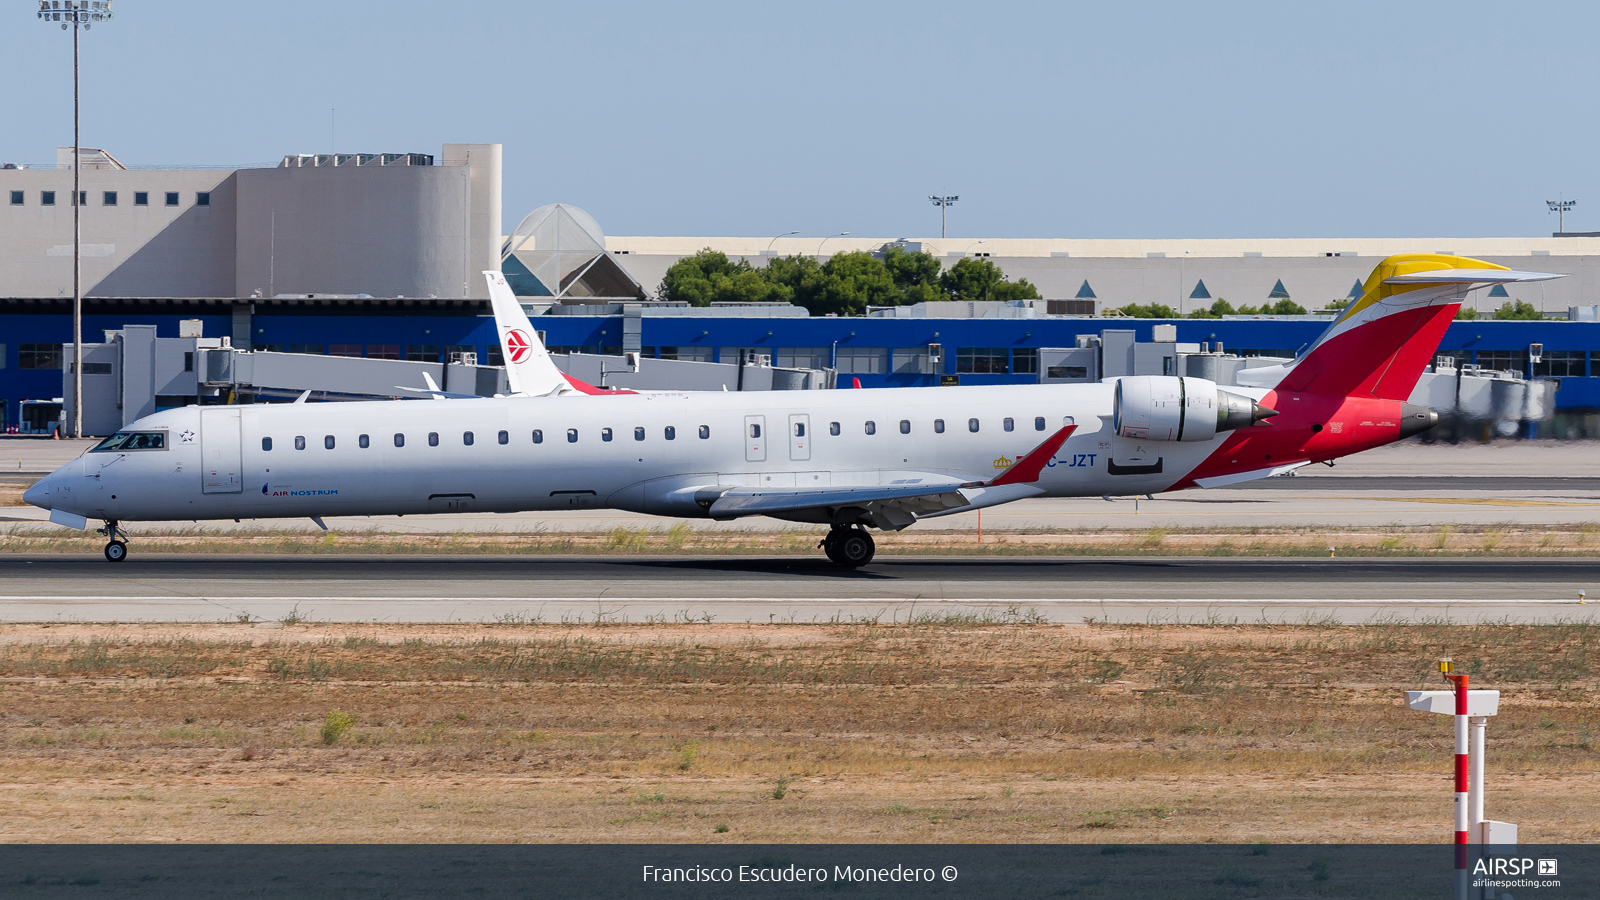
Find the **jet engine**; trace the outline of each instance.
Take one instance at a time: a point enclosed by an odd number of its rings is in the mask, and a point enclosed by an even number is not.
[[[1115,390],[1114,429],[1118,436],[1134,439],[1168,441],[1208,441],[1220,433],[1254,425],[1267,418],[1278,415],[1277,411],[1262,406],[1251,398],[1219,388],[1214,382],[1200,378],[1167,376],[1132,376],[1118,379]]]

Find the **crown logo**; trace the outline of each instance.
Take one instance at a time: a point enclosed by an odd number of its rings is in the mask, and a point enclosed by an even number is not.
[[[1002,456],[993,461],[993,467],[997,469],[1002,469],[1007,468],[1013,465],[1013,460],[1002,455]]]

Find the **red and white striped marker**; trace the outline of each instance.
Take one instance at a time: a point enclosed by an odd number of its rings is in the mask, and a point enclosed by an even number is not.
[[[1455,835],[1455,896],[1460,900],[1466,900],[1468,893],[1469,795],[1469,755],[1468,674],[1453,672],[1453,661],[1447,658],[1440,661],[1441,674],[1454,684],[1455,766],[1454,821]]]

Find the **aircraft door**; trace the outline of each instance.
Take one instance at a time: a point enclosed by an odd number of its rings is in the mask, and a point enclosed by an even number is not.
[[[242,489],[242,453],[240,411],[237,407],[201,410],[202,493],[239,493]]]
[[[746,446],[746,460],[750,462],[762,462],[766,460],[767,437],[765,433],[765,417],[757,415],[745,416],[745,431],[744,438]]]
[[[790,414],[789,419],[789,447],[791,460],[798,461],[805,461],[811,459],[810,440],[811,442],[809,416],[804,414]]]

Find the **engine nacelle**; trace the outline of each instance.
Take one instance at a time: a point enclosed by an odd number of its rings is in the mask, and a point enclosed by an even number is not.
[[[1168,441],[1209,441],[1219,433],[1253,425],[1278,413],[1242,395],[1221,389],[1212,381],[1200,378],[1168,376],[1131,376],[1119,378],[1115,388],[1114,429],[1118,436],[1134,439]]]

